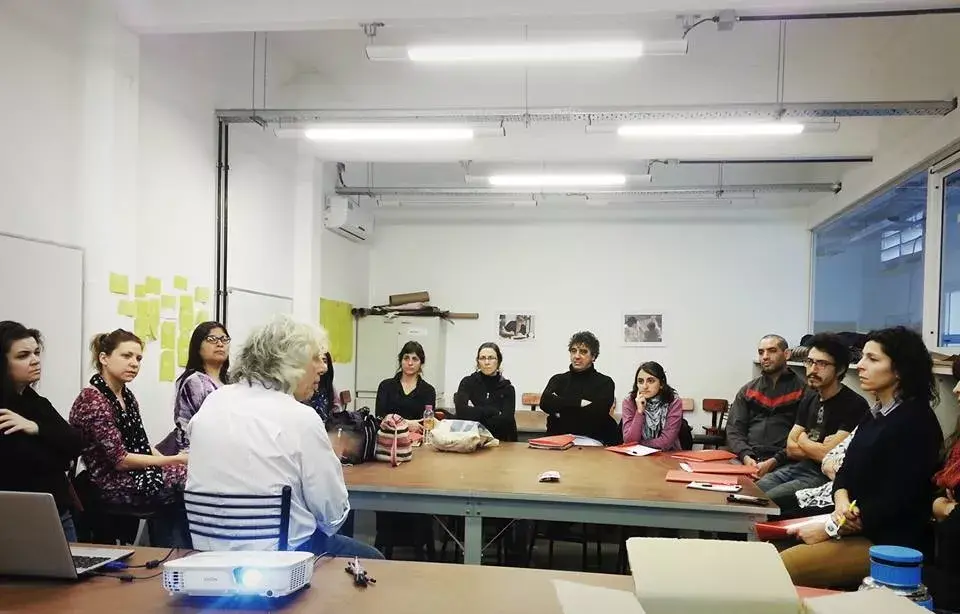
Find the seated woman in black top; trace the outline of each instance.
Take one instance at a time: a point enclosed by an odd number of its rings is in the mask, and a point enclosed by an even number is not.
[[[517,430],[515,416],[515,390],[510,381],[502,376],[500,369],[502,362],[502,353],[497,344],[488,341],[479,347],[477,355],[477,370],[461,380],[458,390],[454,397],[457,418],[479,422],[501,441],[517,441]]]
[[[806,527],[798,535],[805,543],[781,552],[781,557],[795,584],[814,587],[844,587],[857,585],[869,572],[869,548],[873,545],[896,545],[922,550],[929,519],[933,487],[932,478],[939,465],[943,433],[932,408],[937,399],[932,360],[919,334],[902,326],[870,333],[857,369],[862,389],[876,398],[876,404],[858,426],[833,483],[834,513],[825,524]]]
[[[40,380],[42,340],[39,332],[12,321],[2,321],[0,325],[0,356],[3,367],[0,377],[0,473],[0,491],[40,492],[52,494],[59,510],[65,535],[71,543],[77,540],[76,531],[71,514],[71,500],[66,471],[69,463],[80,455],[83,445],[80,433],[68,424],[47,399],[39,395],[32,386]]]
[[[436,390],[421,377],[425,356],[422,345],[415,341],[407,341],[398,354],[398,373],[393,377],[382,381],[378,388],[375,407],[375,415],[381,418],[392,413],[398,414],[409,421],[422,420],[424,409],[428,405],[436,410]],[[393,546],[414,546],[417,550],[418,558],[423,556],[421,548],[426,546],[429,554],[433,549],[432,523],[430,516],[393,512],[377,512],[375,546],[388,558],[392,558]]]
[[[960,418],[947,443],[947,455],[943,466],[933,479],[939,495],[932,503],[932,515],[936,522],[935,527],[936,546],[934,559],[925,561],[923,578],[933,597],[935,607],[939,610],[960,611],[960,588],[956,580],[960,575],[960,512],[956,512],[958,490],[960,490]],[[952,391],[960,403],[960,361],[955,361],[952,366],[953,377],[959,381]]]
[[[383,380],[378,387],[375,406],[375,415],[382,418],[388,414],[395,413],[408,420],[420,420],[427,405],[436,410],[436,392],[434,387],[422,379],[422,369],[425,362],[425,355],[422,345],[415,341],[407,341],[398,355],[398,371],[394,377]]]

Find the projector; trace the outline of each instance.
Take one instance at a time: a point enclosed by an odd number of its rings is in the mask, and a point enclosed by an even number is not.
[[[163,570],[163,586],[170,595],[211,596],[254,596],[274,598],[289,595],[309,585],[313,573],[314,555],[307,552],[273,551],[224,551],[220,552],[202,552],[164,563]]]

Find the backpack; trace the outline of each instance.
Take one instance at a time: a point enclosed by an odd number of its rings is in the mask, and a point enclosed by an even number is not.
[[[375,456],[376,460],[380,461],[389,462],[395,467],[402,462],[409,462],[412,458],[412,444],[407,420],[397,414],[389,414],[381,421],[377,437]]]
[[[352,443],[344,447],[340,459],[343,464],[357,465],[374,459],[379,421],[371,413],[369,407],[364,407],[356,411],[344,411],[332,413],[327,420],[326,427],[332,442],[345,437]]]
[[[692,428],[685,418],[682,421],[679,433],[679,442],[682,450],[693,450],[693,432]]]

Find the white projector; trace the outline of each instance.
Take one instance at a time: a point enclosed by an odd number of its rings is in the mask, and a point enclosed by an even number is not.
[[[255,596],[275,598],[289,595],[309,585],[313,571],[314,555],[310,553],[283,551],[224,551],[220,552],[202,552],[164,563],[163,570],[163,587],[172,595],[207,596]]]

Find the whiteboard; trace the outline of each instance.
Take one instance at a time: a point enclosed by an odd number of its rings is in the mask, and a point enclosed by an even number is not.
[[[83,317],[83,249],[0,233],[0,320],[13,320],[40,331],[43,338],[42,376],[37,389],[40,394],[46,397],[63,416],[68,416],[72,404],[82,387],[83,363],[85,355],[82,329]]]
[[[271,321],[278,314],[292,314],[293,298],[232,287],[227,287],[226,316],[226,325],[232,340],[231,345],[231,353],[235,355],[246,340],[252,330]]]

